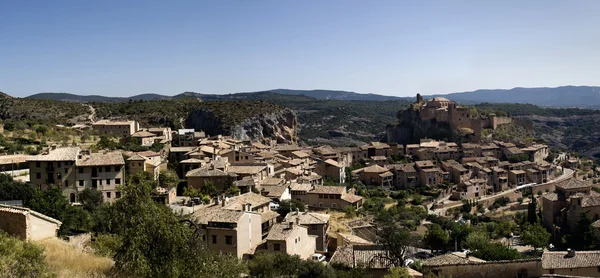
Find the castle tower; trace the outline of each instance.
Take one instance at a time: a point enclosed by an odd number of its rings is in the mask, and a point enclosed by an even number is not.
[[[421,104],[423,101],[423,97],[418,93],[417,92],[416,98],[416,102],[417,104]]]

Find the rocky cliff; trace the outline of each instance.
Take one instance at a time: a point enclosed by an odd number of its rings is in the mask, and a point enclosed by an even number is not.
[[[186,127],[203,130],[209,135],[215,135],[219,134],[226,135],[230,135],[239,140],[254,140],[264,142],[270,140],[274,140],[279,143],[290,142],[298,142],[298,126],[296,114],[292,109],[282,108],[269,112],[265,112],[251,116],[249,114],[247,118],[234,122],[230,122],[213,111],[209,109],[198,109],[190,112],[185,122]]]
[[[386,136],[387,142],[396,142],[402,144],[418,143],[421,138],[430,138],[438,140],[455,140],[457,136],[447,123],[438,122],[434,120],[422,121],[419,115],[420,111],[411,105],[409,108],[399,111],[397,115],[399,122],[395,125],[388,125],[386,129]]]

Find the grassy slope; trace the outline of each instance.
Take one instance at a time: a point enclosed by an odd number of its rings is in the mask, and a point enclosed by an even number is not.
[[[45,248],[46,260],[52,271],[56,273],[58,278],[81,278],[104,277],[109,277],[111,269],[114,263],[111,258],[98,257],[92,254],[83,252],[58,239],[47,239],[39,242],[38,244]]]

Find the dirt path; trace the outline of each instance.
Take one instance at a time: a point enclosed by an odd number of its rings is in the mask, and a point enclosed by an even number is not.
[[[93,106],[88,104],[88,106],[90,109],[90,116],[89,114],[88,118],[92,123],[95,122],[96,115],[96,111],[94,107]]]

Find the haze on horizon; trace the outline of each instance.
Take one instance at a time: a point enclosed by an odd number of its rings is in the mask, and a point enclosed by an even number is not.
[[[186,91],[209,93],[235,93],[279,88],[302,89],[329,89],[412,97],[415,93],[430,94],[513,87],[553,87],[565,85],[594,85],[599,75],[600,19],[596,14],[600,7],[600,1],[589,0],[567,1],[550,0],[518,1],[403,1],[385,0],[376,2],[345,0],[320,1],[316,0],[298,1],[186,1],[121,1],[32,1],[0,1],[0,91],[15,96],[25,96],[42,92],[64,92],[89,95],[126,96],[144,93],[176,94]]]

